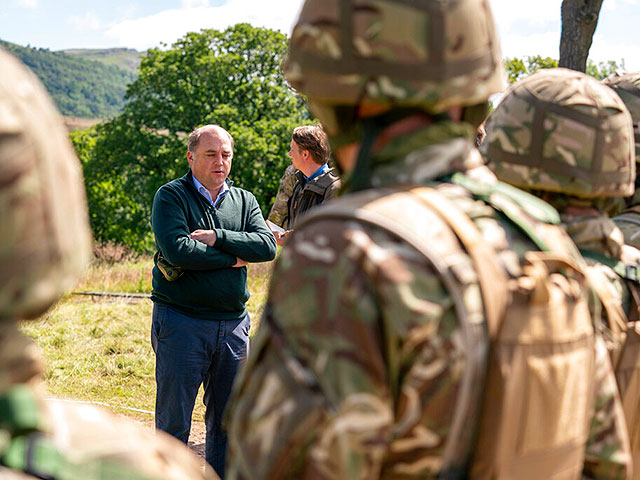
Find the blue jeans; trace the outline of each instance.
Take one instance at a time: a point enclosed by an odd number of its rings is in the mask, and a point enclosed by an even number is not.
[[[155,414],[156,429],[169,433],[186,444],[190,433],[192,414],[200,384],[204,387],[205,420],[206,428],[206,459],[223,480],[227,439],[221,424],[223,414],[238,367],[248,354],[250,321],[248,314],[240,320],[222,321],[194,319],[163,305],[154,303],[151,334],[152,347],[156,355],[156,378],[157,390]]]

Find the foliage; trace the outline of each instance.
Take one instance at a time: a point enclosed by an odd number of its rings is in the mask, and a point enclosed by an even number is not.
[[[513,83],[531,74],[540,69],[558,67],[558,60],[549,57],[533,56],[528,56],[523,59],[516,57],[505,59],[505,67],[509,83]],[[596,63],[590,59],[587,63],[586,73],[600,80],[605,78],[617,70],[625,68],[624,59],[619,62],[612,60]]]
[[[0,46],[7,50],[32,69],[42,82],[62,114],[67,116],[97,118],[104,118],[111,117],[120,112],[123,106],[127,85],[134,80],[136,74],[121,69],[116,66],[111,66],[77,56],[73,56],[58,52],[52,52],[47,49],[39,49],[24,47],[1,41]]]
[[[239,24],[223,31],[209,30],[188,34],[168,49],[151,49],[142,60],[137,78],[128,88],[123,114],[85,134],[96,138],[93,144],[83,134],[73,137],[76,148],[85,149],[82,153],[91,213],[92,227],[97,238],[121,242],[139,250],[150,250],[152,246],[149,221],[153,195],[159,186],[187,172],[188,166],[185,158],[187,134],[197,127],[209,123],[223,125],[235,139],[234,157],[230,178],[235,185],[254,192],[265,216],[277,191],[280,178],[289,161],[287,157],[289,139],[293,128],[310,120],[302,102],[285,82],[279,67],[287,50],[286,36],[276,31]]]

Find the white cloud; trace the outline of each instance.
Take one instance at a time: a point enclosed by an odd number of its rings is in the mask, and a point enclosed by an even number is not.
[[[638,55],[638,46],[636,42],[620,40],[615,41],[605,37],[604,35],[600,35],[596,32],[588,57],[596,62],[604,62],[610,60],[614,60],[620,63],[621,59],[624,59],[626,71],[640,71],[640,58]]]
[[[209,7],[209,0],[182,0],[182,7],[187,9],[192,8],[205,7]]]
[[[518,25],[525,24],[530,28],[549,28],[550,25],[559,25],[560,21],[560,0],[539,0],[535,2],[535,6],[530,2],[522,2],[510,0],[492,0],[490,3],[496,22],[500,31],[509,32],[517,28]]]
[[[559,32],[551,31],[542,33],[530,34],[517,34],[501,35],[501,39],[502,53],[504,57],[522,57],[539,55],[543,57],[559,58],[559,42],[560,36]]]
[[[114,39],[119,45],[141,50],[158,46],[161,42],[171,44],[189,32],[198,31],[204,28],[224,29],[237,23],[246,22],[258,27],[265,27],[279,30],[289,34],[302,4],[304,0],[230,0],[224,5],[215,7],[199,6],[200,0],[183,0],[183,8],[168,10],[144,17],[122,21],[108,28],[104,34],[108,37]]]
[[[18,2],[19,6],[23,8],[36,9],[38,6],[38,0],[18,0]]]
[[[72,16],[68,18],[68,24],[82,31],[95,31],[100,30],[104,28],[98,17],[94,12],[88,12],[82,15]]]

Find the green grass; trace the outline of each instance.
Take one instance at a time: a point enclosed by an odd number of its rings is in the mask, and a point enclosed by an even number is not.
[[[69,294],[38,320],[26,322],[22,330],[39,345],[44,355],[46,367],[46,385],[49,396],[54,397],[107,404],[114,411],[148,423],[154,416],[137,410],[153,412],[155,399],[155,359],[150,343],[152,301],[144,299],[133,302],[120,299],[99,299]],[[136,293],[149,293],[151,289],[151,270],[154,262],[148,257],[111,264],[103,263],[92,266],[83,277],[74,291],[102,291]],[[252,295],[248,307],[252,320],[252,333],[257,328],[267,294],[272,263],[249,265],[249,289]],[[194,420],[201,421],[204,413],[200,394],[194,413]]]

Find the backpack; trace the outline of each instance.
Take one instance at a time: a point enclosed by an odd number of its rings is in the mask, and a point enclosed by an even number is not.
[[[628,320],[620,304],[619,300],[611,291],[606,288],[608,282],[606,278],[596,279],[592,282],[602,303],[605,307],[610,330],[615,340],[608,345],[621,399],[630,440],[634,469],[632,478],[640,480],[640,411],[638,404],[640,397],[640,326],[638,322],[640,318],[640,301],[638,269],[638,265],[627,265],[596,252],[588,250],[581,250],[585,258],[589,258],[610,268],[623,280],[630,293],[632,305]]]
[[[511,197],[508,186],[500,184],[506,192],[488,192],[503,214],[512,220],[538,244],[543,244],[543,237],[555,250],[526,252],[521,276],[509,279],[496,253],[484,238],[468,215],[435,188],[420,187],[409,190],[390,190],[381,201],[372,200],[371,195],[356,195],[340,200],[313,213],[306,220],[325,218],[351,219],[386,230],[415,248],[436,270],[452,298],[463,332],[474,332],[478,324],[461,287],[461,279],[456,276],[454,260],[462,254],[471,258],[477,277],[471,280],[482,293],[481,327],[486,330],[484,335],[467,335],[468,359],[465,375],[454,409],[454,419],[443,450],[440,478],[517,479],[576,479],[581,473],[593,409],[595,364],[595,335],[588,304],[588,281],[578,260],[565,245],[566,238],[558,228],[541,222],[532,221]],[[441,252],[422,236],[424,226],[419,226],[420,208],[435,212],[459,240],[459,251]],[[550,206],[518,190],[520,197],[531,203],[541,219],[548,220]],[[458,182],[471,184],[478,194],[476,186],[470,179],[459,177]]]

